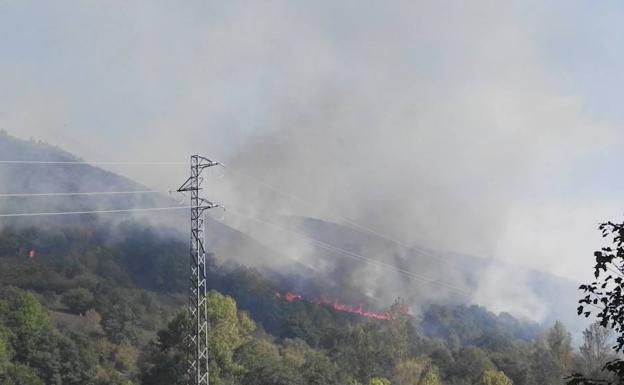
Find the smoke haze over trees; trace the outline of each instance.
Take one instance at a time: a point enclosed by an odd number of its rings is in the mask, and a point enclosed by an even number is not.
[[[188,155],[202,154],[223,164],[205,171],[204,195],[227,209],[210,211],[206,222],[210,264],[213,384],[220,385],[254,384],[377,385],[554,385],[571,373],[603,380],[616,378],[603,369],[605,360],[618,359],[608,347],[624,326],[619,309],[621,276],[582,287],[599,298],[587,299],[576,317],[578,283],[591,281],[591,254],[601,239],[594,227],[622,211],[624,144],[622,49],[624,7],[616,2],[484,1],[447,3],[430,0],[378,2],[368,0],[223,2],[209,0],[89,3],[13,1],[0,2],[0,384],[144,385],[184,383],[182,337],[188,321],[183,309],[188,287],[188,217],[187,198],[172,192],[188,177]],[[66,212],[158,208],[168,210],[70,215]],[[596,280],[605,278],[609,249],[597,256]],[[607,306],[599,327],[586,307]],[[276,294],[289,292],[301,297],[291,302]],[[87,162],[83,163],[15,163],[21,161]],[[128,190],[150,190],[140,194],[111,194]]]

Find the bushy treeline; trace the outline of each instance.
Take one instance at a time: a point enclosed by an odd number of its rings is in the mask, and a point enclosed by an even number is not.
[[[497,316],[478,306],[433,306],[417,310],[414,317],[401,315],[395,308],[396,318],[391,321],[372,321],[305,301],[283,302],[275,297],[276,286],[257,271],[242,267],[225,270],[210,266],[211,293],[209,298],[211,375],[214,385],[344,384],[381,385],[489,384],[546,385],[565,383],[563,378],[572,371],[600,371],[600,360],[595,359],[595,337],[601,330],[588,331],[584,348],[577,352],[572,347],[569,334],[559,322],[546,330],[506,315]],[[0,230],[0,383],[7,384],[172,385],[185,383],[184,331],[188,320],[181,309],[186,300],[187,243],[145,226],[129,223],[113,229],[87,227],[57,227],[45,231],[33,228]]]

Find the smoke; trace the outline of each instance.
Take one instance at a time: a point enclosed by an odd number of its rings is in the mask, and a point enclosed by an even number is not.
[[[589,268],[585,258],[594,246],[593,227],[605,215],[618,215],[618,204],[604,204],[599,193],[590,199],[575,195],[576,171],[622,138],[615,128],[587,114],[583,97],[553,61],[545,41],[553,38],[549,31],[558,19],[540,2],[505,3],[497,2],[443,4],[433,1],[297,3],[274,1],[243,5],[236,2],[142,3],[62,5],[40,24],[51,45],[45,47],[21,28],[10,47],[25,46],[2,63],[1,100],[7,104],[0,114],[0,126],[23,137],[34,136],[65,146],[88,160],[185,160],[190,153],[202,153],[225,162],[231,171],[223,179],[209,178],[210,197],[255,217],[279,219],[277,215],[306,215],[343,223],[346,217],[391,236],[401,243],[482,256],[578,278]],[[309,244],[231,213],[226,220],[292,258],[322,271],[334,268],[317,263],[318,251]],[[151,169],[114,169],[154,187],[175,188],[185,179],[186,167]],[[494,281],[513,272],[514,267],[485,270],[478,280],[476,301],[500,308]],[[541,315],[536,298],[524,294],[527,281],[521,279],[510,294],[516,307]],[[370,265],[360,270],[372,274],[377,284],[362,288],[372,295],[391,294],[398,282],[389,283]],[[395,263],[396,245],[358,250],[364,255]],[[456,275],[441,264],[412,266],[442,278]],[[32,5],[11,4],[8,15],[36,13]],[[589,225],[568,227],[554,219],[565,217]],[[33,64],[31,50],[47,57],[45,63]],[[277,188],[282,194],[260,186],[240,173]],[[283,193],[297,195],[309,203],[287,198]],[[573,213],[583,203],[582,216]]]

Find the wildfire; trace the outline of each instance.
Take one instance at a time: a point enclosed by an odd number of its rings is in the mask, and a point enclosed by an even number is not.
[[[341,303],[336,300],[322,299],[314,299],[308,301],[320,305],[329,306],[337,311],[355,314],[371,319],[388,321],[396,318],[395,314],[388,311],[384,312],[374,312],[365,310],[363,304],[356,306]],[[283,293],[276,292],[276,298],[289,302],[298,301],[304,301],[305,299],[300,295],[289,292]],[[404,305],[399,308],[399,313],[403,315],[410,315],[411,312],[408,306]]]

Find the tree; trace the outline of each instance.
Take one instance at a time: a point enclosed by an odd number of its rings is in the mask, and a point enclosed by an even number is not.
[[[83,337],[75,335],[65,336],[55,331],[48,334],[40,341],[36,352],[32,354],[30,361],[30,365],[38,371],[40,377],[48,384],[55,385],[92,385],[96,372],[97,359],[94,352],[90,350],[87,340]]]
[[[597,322],[592,324],[583,331],[583,343],[579,348],[579,366],[583,374],[591,378],[604,379],[604,375],[603,368],[607,361],[614,359],[615,355],[612,352],[612,330],[603,327]]]
[[[44,381],[38,377],[36,372],[30,367],[25,365],[19,364],[15,364],[10,367],[4,377],[0,375],[0,379],[3,385],[45,385]]]
[[[224,384],[231,379],[241,376],[244,372],[244,368],[234,359],[234,352],[251,339],[251,332],[255,329],[255,325],[245,314],[237,312],[236,303],[231,297],[225,296],[215,291],[211,291],[207,298],[208,306],[209,332],[210,382],[215,385]],[[186,363],[185,358],[187,333],[191,329],[190,320],[186,312],[180,312],[168,325],[167,329],[160,331],[157,340],[152,342],[140,360],[140,375],[143,384],[148,385],[182,384],[186,383],[185,377]]]
[[[287,339],[283,341],[280,353],[285,364],[293,367],[300,372],[307,385],[342,385],[344,382],[339,376],[338,366],[330,360],[326,355],[321,352],[310,347],[305,341],[298,339]]]
[[[483,350],[475,347],[467,347],[461,349],[456,355],[455,360],[455,364],[451,371],[453,377],[467,381],[470,383],[474,383],[478,382],[483,372],[489,369],[495,369],[494,365]]]
[[[515,385],[533,385],[538,381],[533,381],[532,364],[532,357],[535,357],[535,352],[530,344],[515,344],[512,347],[502,352],[497,352],[489,356],[497,368],[497,369],[505,373],[505,375],[509,377]]]
[[[251,319],[244,313],[238,314],[236,304],[233,298],[225,296],[220,293],[212,290],[208,295],[207,299],[208,305],[208,317],[210,325],[209,332],[209,344],[208,348],[211,366],[210,367],[211,383],[218,385],[222,382],[222,378],[239,375],[243,373],[243,368],[233,360],[235,350],[251,339],[251,334],[255,329],[255,325]]]
[[[357,325],[339,337],[336,348],[332,350],[331,354],[342,369],[353,374],[356,379],[364,383],[372,376],[383,376],[390,377],[395,367],[408,357],[409,329],[407,325],[409,321],[404,318],[398,318],[391,321],[367,321]]]
[[[69,310],[75,314],[84,314],[88,310],[92,308],[94,303],[94,297],[92,293],[88,290],[83,288],[78,288],[76,289],[72,289],[70,290],[62,296],[61,301]]]
[[[531,358],[531,372],[533,382],[538,385],[549,385],[561,383],[566,374],[563,373],[557,360],[546,341],[546,337],[534,342]]]
[[[8,308],[6,324],[12,330],[15,335],[14,347],[16,352],[17,359],[23,362],[28,362],[34,353],[38,351],[39,345],[43,338],[50,333],[51,325],[46,312],[41,305],[33,295],[29,293],[14,290],[6,291]]]
[[[562,373],[565,373],[571,366],[573,350],[571,342],[571,335],[560,321],[557,321],[546,334],[546,341],[551,353],[555,359]]]
[[[303,374],[295,365],[302,365],[304,361],[297,357],[293,357],[292,353],[286,353],[288,358],[284,359],[280,354],[280,349],[268,339],[260,337],[253,340],[242,348],[238,354],[238,359],[245,368],[246,372],[243,377],[241,383],[248,385],[302,385],[306,384]]]
[[[374,377],[369,380],[368,385],[391,385],[391,382],[388,380],[384,378],[380,377]]]
[[[8,329],[0,325],[0,375],[4,374],[7,370],[11,363],[13,357],[13,353],[12,348],[10,341],[12,334]]]
[[[441,381],[439,377],[438,372],[435,368],[430,368],[421,378],[419,384],[420,385],[441,385]]]
[[[502,371],[494,370],[486,370],[483,374],[479,383],[479,385],[513,385],[513,383]]]
[[[578,288],[585,294],[579,301],[578,314],[587,317],[594,314],[597,318],[601,326],[613,329],[617,335],[616,344],[613,349],[620,354],[624,348],[624,223],[615,223],[610,221],[598,225],[602,235],[609,243],[600,250],[594,252],[595,263],[594,268],[595,281],[588,284],[583,284]],[[570,385],[591,384],[612,384],[624,382],[624,361],[618,358],[606,363],[604,369],[613,376],[613,380],[604,380],[589,378],[580,373],[575,373],[567,379]]]
[[[398,364],[394,369],[393,382],[398,385],[417,385],[420,383],[420,379],[427,370],[427,368],[430,364],[430,360],[427,358],[421,359],[415,358],[411,358]]]
[[[570,374],[573,352],[573,348],[571,344],[571,335],[565,328],[561,322],[557,321],[546,333],[542,340],[536,343],[533,358],[533,367],[535,374],[535,383],[547,385],[547,384],[560,383]]]
[[[101,287],[101,293],[97,296],[96,310],[100,313],[102,318],[101,325],[107,336],[113,342],[119,344],[136,342],[137,336],[137,324],[139,318],[136,305],[131,302],[127,294],[118,289],[107,287]]]
[[[439,380],[437,368],[431,364],[431,360],[427,357],[420,357],[416,358],[410,358],[400,363],[395,367],[393,379],[393,383],[397,385],[432,385],[439,384]]]

